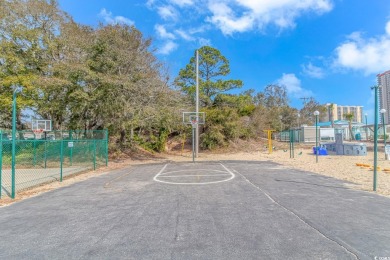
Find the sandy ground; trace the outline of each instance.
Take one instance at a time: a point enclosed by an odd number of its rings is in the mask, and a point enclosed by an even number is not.
[[[373,152],[368,152],[367,156],[342,156],[334,155],[318,156],[318,164],[316,161],[316,156],[312,153],[311,149],[299,148],[301,149],[295,149],[294,158],[290,158],[290,154],[289,150],[278,150],[270,154],[266,151],[258,151],[250,153],[244,152],[225,154],[200,154],[198,160],[247,160],[272,161],[289,167],[303,170],[351,182],[354,184],[352,188],[368,191],[373,191],[373,178],[374,174],[373,170],[374,158]],[[383,195],[390,197],[390,161],[385,159],[383,153],[378,153],[377,168],[377,193]],[[176,161],[192,160],[192,155],[176,156],[171,155],[171,160]],[[372,167],[367,167],[357,166],[357,164],[364,164]],[[389,172],[382,171],[389,168]]]
[[[374,155],[370,150],[366,156],[347,156],[327,155],[318,157],[318,163],[316,163],[316,158],[313,154],[310,146],[303,147],[295,146],[294,158],[290,158],[290,153],[288,149],[288,143],[275,144],[276,150],[270,154],[264,145],[253,145],[253,143],[248,145],[243,149],[241,144],[237,149],[231,148],[227,151],[222,150],[217,152],[201,152],[196,160],[200,161],[225,160],[239,160],[272,161],[290,167],[324,175],[351,182],[353,188],[366,191],[373,192],[373,177],[374,173],[372,168],[358,166],[355,164],[365,164],[373,167]],[[192,152],[188,150],[182,151],[171,151],[164,154],[147,158],[143,158],[119,160],[111,160],[108,167],[105,167],[98,170],[67,177],[62,183],[55,182],[39,186],[29,190],[19,192],[15,200],[5,197],[0,200],[0,206],[7,205],[17,201],[37,195],[41,193],[65,186],[97,176],[108,173],[113,170],[133,165],[149,163],[158,163],[170,161],[192,161]],[[377,181],[377,192],[375,193],[390,197],[390,170],[387,174],[383,169],[390,169],[390,160],[385,160],[384,153],[380,151],[378,154],[378,160]]]

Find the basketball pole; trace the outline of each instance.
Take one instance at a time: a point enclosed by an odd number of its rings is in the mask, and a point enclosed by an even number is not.
[[[195,142],[194,138],[195,140],[195,134],[194,136],[197,124],[196,126],[192,126],[192,159],[194,164],[195,160],[195,151],[194,147],[195,143],[194,140]]]
[[[197,122],[199,122],[199,82],[199,57],[198,50],[196,50],[196,110]],[[195,149],[195,154],[196,158],[198,158],[199,146],[199,126],[200,125],[196,124],[195,133],[195,142],[196,140]]]

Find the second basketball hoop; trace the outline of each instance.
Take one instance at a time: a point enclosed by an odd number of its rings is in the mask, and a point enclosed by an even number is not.
[[[195,162],[195,130],[197,129],[198,125],[204,124],[205,122],[205,113],[203,112],[183,112],[183,123],[188,125],[191,124],[192,126],[192,152],[193,162]]]

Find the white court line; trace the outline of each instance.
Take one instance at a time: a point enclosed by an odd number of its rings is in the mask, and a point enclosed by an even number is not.
[[[182,183],[163,181],[158,179],[159,177],[163,177],[165,176],[160,176],[168,165],[167,163],[156,175],[153,179],[154,181],[163,183],[167,184],[180,185],[202,185],[218,183],[225,182],[232,180],[234,177],[235,179],[235,174],[222,164],[220,163],[221,166],[225,169],[228,174],[225,174],[232,176],[229,178],[224,180],[208,182],[200,183]],[[175,172],[179,172],[181,171],[177,171]],[[185,171],[187,170],[182,170]],[[205,170],[207,170],[206,168]]]
[[[218,176],[222,176],[231,175],[229,174],[213,174],[211,175],[182,175],[170,176],[162,175],[158,177],[163,178],[170,178],[191,177],[209,177]]]
[[[168,165],[169,164],[165,164],[161,170],[157,173],[153,179],[154,181],[158,181],[156,178],[163,172]]]
[[[186,169],[188,170],[183,170],[173,171],[161,173],[160,175],[165,175],[171,173],[183,172],[188,171],[212,171],[226,173],[226,171],[217,170],[203,169]]]

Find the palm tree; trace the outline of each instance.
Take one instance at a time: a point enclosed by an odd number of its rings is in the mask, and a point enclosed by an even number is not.
[[[332,128],[334,128],[334,118],[333,120],[334,116],[333,113],[334,103],[331,103],[329,107],[330,111],[330,119]]]
[[[354,137],[352,131],[352,121],[354,117],[354,113],[346,113],[348,114],[344,114],[344,117],[348,120],[349,124],[349,129],[351,140],[354,140]]]

